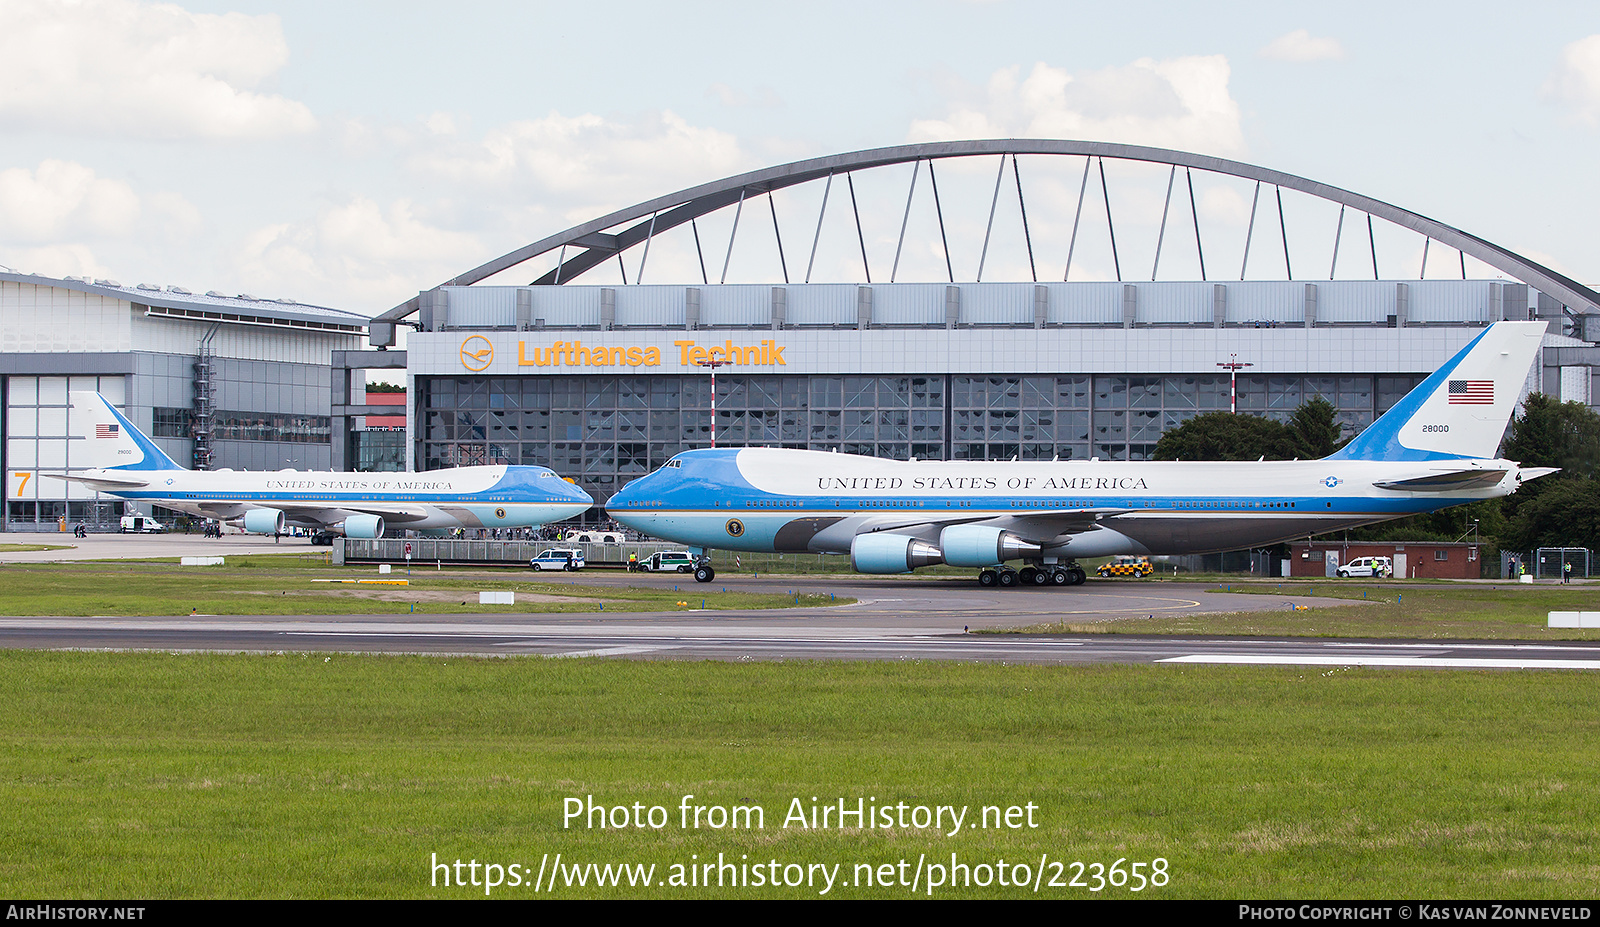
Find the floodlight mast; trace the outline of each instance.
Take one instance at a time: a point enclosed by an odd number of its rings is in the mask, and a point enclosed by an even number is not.
[[[1237,370],[1254,365],[1250,362],[1237,362],[1237,354],[1230,354],[1230,362],[1217,362],[1216,365],[1230,370],[1230,414],[1237,414],[1237,401],[1236,382]]]
[[[717,447],[716,432],[716,368],[732,364],[732,360],[702,360],[693,362],[698,366],[710,368],[711,374],[711,448]]]

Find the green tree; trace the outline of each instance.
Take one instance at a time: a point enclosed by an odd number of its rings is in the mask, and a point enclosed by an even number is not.
[[[1584,547],[1593,550],[1600,545],[1600,479],[1571,477],[1563,479],[1546,477],[1531,486],[1548,482],[1540,492],[1518,506],[1502,538],[1502,546],[1512,550],[1529,551],[1537,547]]]
[[[1600,415],[1581,403],[1573,401],[1561,402],[1545,394],[1533,392],[1525,401],[1523,415],[1513,420],[1502,448],[1502,456],[1528,466],[1562,468],[1563,476],[1588,478],[1600,474]]]
[[[1320,458],[1328,456],[1340,445],[1341,430],[1337,418],[1337,408],[1324,398],[1318,396],[1300,405],[1292,415],[1288,424],[1299,440],[1304,458]]]
[[[1525,466],[1561,468],[1560,472],[1526,483],[1504,502],[1509,522],[1501,542],[1505,548],[1526,551],[1539,546],[1579,546],[1593,549],[1600,544],[1600,415],[1579,402],[1561,402],[1545,394],[1533,393],[1525,401],[1523,414],[1513,421],[1500,454]]]
[[[1153,453],[1154,459],[1198,461],[1211,460],[1255,460],[1261,458],[1283,460],[1306,456],[1297,434],[1283,423],[1253,415],[1224,412],[1211,412],[1196,416],[1163,434]]]

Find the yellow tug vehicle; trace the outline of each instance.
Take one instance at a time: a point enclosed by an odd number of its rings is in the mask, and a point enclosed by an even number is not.
[[[1108,562],[1099,566],[1096,570],[1096,575],[1101,577],[1122,576],[1144,577],[1153,574],[1154,568],[1148,557],[1123,555],[1119,556]]]

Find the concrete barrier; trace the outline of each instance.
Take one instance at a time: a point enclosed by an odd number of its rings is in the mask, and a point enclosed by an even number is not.
[[[479,596],[479,601],[480,605],[487,604],[503,604],[508,605],[515,604],[515,591],[480,591]]]
[[[1600,611],[1552,611],[1547,614],[1548,628],[1600,628]]]

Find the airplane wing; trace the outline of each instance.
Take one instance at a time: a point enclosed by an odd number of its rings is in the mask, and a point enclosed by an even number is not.
[[[1064,535],[1083,533],[1092,529],[1103,520],[1132,511],[1124,508],[1092,508],[1067,511],[1055,510],[1020,511],[1016,514],[942,517],[916,517],[907,512],[903,517],[886,516],[868,521],[860,527],[868,531],[900,531],[928,526],[946,526],[966,524],[984,524],[1001,528],[1035,543],[1046,543]]]
[[[990,520],[986,523],[1009,531],[1027,540],[1046,545],[1064,535],[1079,534],[1092,530],[1103,521],[1133,510],[1121,508],[1093,508],[1068,511],[1048,510],[1027,512]]]
[[[39,474],[45,477],[80,483],[96,488],[110,491],[147,486],[148,480],[122,474],[105,471],[89,471],[92,475],[61,474],[46,472]]]
[[[283,511],[287,522],[304,527],[324,527],[337,524],[356,514],[366,514],[380,517],[388,524],[400,525],[429,518],[428,512],[420,506],[404,504],[377,504],[366,501],[337,507],[289,503],[267,506]]]

